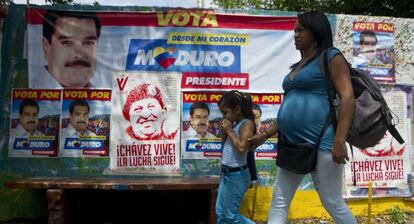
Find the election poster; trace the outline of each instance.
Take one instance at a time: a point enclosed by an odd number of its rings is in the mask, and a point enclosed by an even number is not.
[[[392,91],[388,91],[383,93],[388,105],[393,112],[395,117],[398,121],[397,129],[406,143],[401,144],[387,131],[382,139],[375,146],[363,149],[353,147],[353,157],[345,166],[345,188],[347,197],[363,197],[367,196],[368,186],[371,181],[372,183],[374,197],[384,197],[407,196],[411,195],[411,162],[410,158],[411,146],[411,118],[407,118],[407,94],[403,91],[395,89]]]
[[[183,159],[195,159],[220,158],[222,153],[222,146],[220,123],[222,116],[217,104],[223,94],[220,92],[183,92],[182,101],[183,99],[182,108],[182,133],[181,154]]]
[[[272,124],[276,122],[277,116],[280,106],[282,102],[282,94],[253,94],[253,101],[256,105],[253,105],[253,112],[255,115],[255,123],[257,126],[256,130],[260,133],[269,128]],[[261,160],[275,159],[277,155],[277,136],[271,136],[262,145],[258,146],[255,150],[255,158]]]
[[[39,89],[35,90],[29,89],[12,89],[11,104],[9,150],[9,157],[56,157],[57,153],[59,136],[60,107],[61,103],[61,90],[53,90]]]
[[[165,86],[158,86],[160,78],[166,74],[179,74],[177,80],[177,91],[202,92],[210,91],[217,92],[235,89],[253,93],[272,94],[283,92],[282,85],[283,78],[289,71],[289,66],[300,60],[300,53],[295,49],[293,28],[297,18],[293,16],[276,16],[242,15],[218,13],[210,10],[172,9],[163,11],[133,12],[120,12],[53,10],[48,8],[32,7],[27,10],[27,23],[28,86],[33,89],[52,89],[93,90],[112,89],[111,106],[111,115],[119,116],[110,120],[110,139],[109,148],[111,160],[110,171],[117,172],[155,173],[177,171],[179,166],[180,148],[180,132],[172,139],[155,140],[141,135],[136,125],[128,125],[130,116],[120,112],[128,91],[132,91],[134,85],[152,83],[162,91],[169,92],[164,90]],[[65,143],[68,137],[61,138],[60,147],[61,156],[67,157],[78,156],[102,156],[103,151],[90,149],[104,141],[97,137],[88,137],[90,141],[81,143],[76,140]],[[257,151],[258,158],[273,158],[276,139]],[[63,101],[61,129],[70,125],[69,99]],[[163,129],[170,132],[182,125],[180,113],[174,113],[178,114],[171,126],[163,125]],[[178,101],[168,105],[168,111],[180,111],[181,95],[176,94]],[[88,130],[94,132],[94,121],[89,118]],[[82,144],[89,148],[85,151],[74,149]],[[260,107],[270,108],[278,106],[261,104]],[[99,103],[94,100],[85,100],[89,103]],[[172,112],[168,112],[168,117],[174,117]],[[207,158],[219,158],[217,154]],[[135,155],[137,149],[142,150]]]
[[[155,12],[101,12],[63,11],[29,7],[27,16],[28,20],[28,82],[30,88],[112,88],[114,78],[118,72],[138,72],[142,71],[159,72],[178,72],[182,74],[181,89],[189,91],[210,89],[218,91],[236,89],[252,92],[274,93],[283,92],[281,83],[285,74],[289,73],[289,66],[300,60],[300,53],[294,48],[293,29],[297,17],[287,16],[268,16],[223,14],[208,10],[175,9]]]
[[[353,48],[353,55],[352,66],[365,71],[369,75],[379,82],[391,83],[395,83],[395,71],[394,66],[395,62],[394,37],[395,28],[393,23],[375,22],[354,22],[353,25],[353,35],[352,35],[354,47]]]
[[[189,91],[182,94],[182,129],[181,156],[185,159],[216,159],[221,158],[223,145],[221,140],[222,134],[220,128],[220,123],[222,116],[217,104],[224,92],[193,92]],[[275,121],[282,98],[282,94],[265,94],[251,93],[252,100],[254,104],[253,111],[255,114],[255,122],[257,131],[260,132],[264,129],[268,128]],[[276,148],[277,138],[269,138],[264,144],[256,148],[255,153],[256,159],[274,159],[276,156]]]
[[[108,156],[109,152],[110,122],[111,100],[111,90],[100,90],[96,89],[92,90],[66,89],[63,92],[61,123],[60,145],[59,156],[64,157],[97,157]]]
[[[180,91],[179,87],[181,74],[172,72],[126,72],[117,74],[115,83],[112,89],[111,124],[111,135],[110,144],[111,148],[110,157],[110,168],[112,173],[127,174],[133,173],[154,174],[173,174],[179,172],[180,156],[179,158],[180,136]]]

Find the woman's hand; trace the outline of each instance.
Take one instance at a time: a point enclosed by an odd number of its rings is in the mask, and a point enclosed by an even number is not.
[[[334,161],[335,162],[339,164],[345,164],[349,159],[347,152],[347,147],[346,149],[345,141],[337,141],[335,140],[333,144],[331,153]]]
[[[253,150],[254,149],[263,144],[267,139],[276,134],[278,130],[278,126],[277,122],[274,122],[265,130],[259,134],[256,134],[248,139],[248,140],[252,146]]]
[[[249,138],[248,139],[248,140],[254,149],[263,144],[268,138],[267,134],[265,133],[259,133],[261,134],[256,134],[253,136]]]

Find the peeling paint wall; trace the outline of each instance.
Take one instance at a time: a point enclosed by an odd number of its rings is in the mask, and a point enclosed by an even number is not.
[[[395,61],[395,74],[396,84],[410,85],[414,85],[414,19],[389,17],[361,16],[338,14],[336,16],[336,24],[334,38],[334,44],[337,48],[341,49],[348,61],[351,61],[353,48],[352,37],[353,33],[352,26],[354,22],[378,22],[393,23],[395,27],[394,36],[394,46],[396,58]],[[412,119],[411,130],[414,130],[414,115],[412,113],[411,118]],[[411,155],[412,169],[414,172],[414,155]],[[414,131],[411,134],[411,139],[414,139]]]

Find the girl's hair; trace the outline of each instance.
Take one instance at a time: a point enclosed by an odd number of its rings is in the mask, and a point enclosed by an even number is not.
[[[310,29],[317,43],[317,47],[319,51],[319,53],[328,48],[333,47],[332,31],[331,28],[329,21],[327,17],[323,12],[317,11],[308,11],[310,12],[299,13],[298,16],[298,22],[303,26],[306,28]]]
[[[236,90],[225,92],[219,101],[218,102],[218,106],[222,105],[227,107],[233,110],[237,108],[238,105],[241,109],[242,113],[246,118],[250,120],[254,123],[255,121],[255,117],[252,108],[253,103],[250,94],[240,92]],[[256,133],[256,125],[254,125],[254,133]]]

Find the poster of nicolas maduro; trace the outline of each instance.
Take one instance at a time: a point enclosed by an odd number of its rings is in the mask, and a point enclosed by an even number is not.
[[[11,104],[9,150],[9,157],[55,157],[57,154],[59,134],[60,108],[61,102],[61,90],[52,90],[40,89],[36,90],[28,89],[12,89]]]
[[[102,90],[96,89],[92,90],[66,89],[63,92],[61,130],[61,141],[59,155],[63,157],[97,157],[108,156],[109,152],[110,120],[110,116],[111,90]]]

